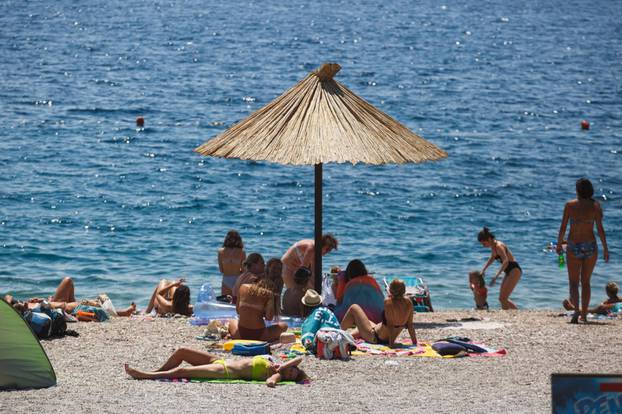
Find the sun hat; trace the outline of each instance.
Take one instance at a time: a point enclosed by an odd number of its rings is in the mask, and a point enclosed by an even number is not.
[[[323,300],[323,298],[318,292],[313,289],[308,289],[305,293],[305,294],[301,300],[302,303],[306,306],[313,307],[321,304]]]

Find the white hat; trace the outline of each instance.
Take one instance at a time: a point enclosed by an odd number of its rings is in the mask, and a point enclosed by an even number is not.
[[[317,306],[321,304],[323,300],[323,298],[318,292],[313,289],[308,289],[305,293],[305,294],[301,300],[302,303],[306,306],[312,307]]]

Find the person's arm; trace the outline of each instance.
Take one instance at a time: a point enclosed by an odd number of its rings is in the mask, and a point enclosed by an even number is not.
[[[407,329],[408,331],[413,345],[417,345],[417,340],[413,319],[413,313],[412,302],[409,307],[409,314],[407,322]]]
[[[489,286],[493,286],[495,283],[500,274],[505,270],[509,262],[509,261],[506,250],[504,247],[498,249],[498,254],[502,262],[501,265],[495,275],[491,280]]]
[[[218,250],[218,264],[220,273],[224,273],[223,265],[222,260],[223,253],[223,249],[222,248]]]
[[[481,271],[481,274],[484,275],[487,268],[494,262],[495,258],[495,251],[493,250],[491,250],[491,255],[490,257]]]
[[[569,218],[569,207],[567,202],[564,207],[563,215],[558,235],[556,250],[558,255],[562,253],[563,244],[567,226]]]
[[[275,315],[274,308],[274,298],[272,297],[266,301],[264,309],[264,315],[265,319],[269,320],[273,319]]]
[[[274,388],[278,382],[280,382],[282,379],[281,374],[277,372],[271,376],[266,380],[266,385],[271,388]]]
[[[603,258],[607,263],[609,259],[608,245],[607,245],[605,231],[602,223],[603,215],[602,209],[599,203],[596,203],[596,207],[597,211],[595,220],[597,225],[597,229],[601,243],[603,251]]]

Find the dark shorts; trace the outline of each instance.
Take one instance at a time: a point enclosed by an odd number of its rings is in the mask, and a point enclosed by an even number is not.
[[[241,339],[252,340],[261,340],[264,334],[265,328],[253,329],[255,328],[247,328],[240,326],[238,326],[238,331]]]

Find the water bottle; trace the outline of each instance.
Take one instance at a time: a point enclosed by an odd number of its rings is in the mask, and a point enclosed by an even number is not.
[[[565,267],[565,258],[563,252],[559,254],[558,259],[559,268],[561,269]]]
[[[198,303],[205,302],[213,302],[215,299],[215,293],[210,283],[204,283],[201,287],[198,295],[197,300]]]

